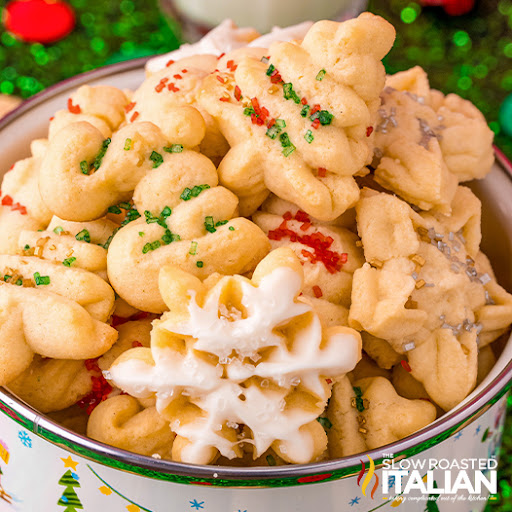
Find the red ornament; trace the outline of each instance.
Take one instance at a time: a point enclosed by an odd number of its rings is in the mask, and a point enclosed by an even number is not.
[[[67,36],[73,29],[75,25],[75,16],[71,7],[66,2],[55,0],[13,0],[7,4],[4,10],[4,24],[7,30],[26,42],[47,44],[55,42]]]
[[[442,6],[446,13],[452,16],[459,16],[465,14],[469,12],[474,8],[476,1],[474,0],[422,0],[421,3],[424,6]]]

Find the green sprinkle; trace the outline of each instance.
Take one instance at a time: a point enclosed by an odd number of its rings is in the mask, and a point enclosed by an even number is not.
[[[182,153],[184,148],[182,144],[173,144],[169,146],[163,148],[164,150],[165,151],[169,153]]]
[[[93,164],[93,167],[97,170],[100,168],[102,161],[111,142],[111,138],[108,138],[103,141],[102,146]]]
[[[273,455],[269,454],[270,455],[267,455],[266,459],[269,466],[276,466],[277,463],[276,462],[275,457],[274,459]]]
[[[192,191],[189,187],[185,188],[180,196],[181,199],[185,201],[189,201],[192,196],[191,193]]]
[[[142,253],[145,254],[149,252],[158,249],[160,246],[161,248],[161,242],[158,240],[156,240],[156,241],[145,244],[142,250]]]
[[[192,189],[188,188],[189,187],[185,188],[180,196],[181,199],[185,201],[189,200],[193,197],[197,197],[202,191],[210,188],[210,185],[206,184],[202,184],[204,185],[198,185],[194,186]]]
[[[174,236],[171,231],[167,229],[165,233],[162,237],[162,241],[163,241],[165,245],[168,245],[174,241]]]
[[[120,228],[115,228],[114,230],[105,243],[102,247],[106,250],[108,250],[111,242],[117,232]],[[122,226],[126,224],[122,223]]]
[[[218,221],[215,225],[215,227],[218,227],[224,225],[228,223],[228,220],[221,220],[223,221]]]
[[[212,216],[208,216],[205,218],[204,225],[206,230],[211,233],[215,233],[216,231],[214,224],[214,221]]]
[[[29,250],[30,248],[30,247],[27,243],[24,247],[24,250]]]
[[[161,213],[161,217],[167,218],[168,217],[172,214],[172,211],[170,207],[166,206],[165,206]]]
[[[235,227],[233,226],[229,226],[229,228],[227,228],[231,231],[234,231],[235,229]]]
[[[163,163],[163,159],[162,155],[155,151],[152,151],[152,152],[149,158],[153,163],[153,168],[157,168]]]
[[[124,149],[125,151],[129,151],[131,149],[132,145],[132,139],[128,138],[125,140]]]
[[[198,261],[197,260],[196,265],[198,268],[203,268],[204,264],[203,261]]]
[[[202,184],[204,185],[198,185],[193,187],[192,192],[191,192],[193,197],[196,197],[203,191],[210,188],[211,187],[207,184]]]
[[[143,237],[145,233],[141,231],[138,233],[140,237]]]
[[[360,387],[353,387],[353,390],[355,394],[357,397],[361,397],[362,395],[362,391]]]
[[[270,65],[266,71],[266,75],[270,77],[275,70],[276,69],[274,65],[272,64],[270,64]]]
[[[80,162],[80,168],[82,173],[86,175],[90,174],[89,173],[89,166],[86,160],[84,160]]]
[[[284,98],[287,100],[292,99],[298,105],[301,101],[300,97],[296,93],[293,88],[293,84],[291,83],[285,83],[283,86],[283,90]]]
[[[76,257],[69,257],[71,258],[67,258],[62,262],[64,266],[69,267],[71,267],[72,263],[74,263],[76,261]]]
[[[310,106],[308,105],[304,105],[300,113],[301,116],[303,117],[307,117],[308,113],[310,109]]]
[[[50,283],[50,277],[48,276],[41,276],[39,272],[36,272],[32,275],[34,276],[35,284],[38,285],[49,285]]]
[[[129,210],[133,207],[132,206],[129,202],[120,202],[118,206],[123,209],[125,210]]]
[[[365,409],[363,399],[359,397],[356,397],[356,407],[358,411],[359,412],[363,412]]]
[[[332,427],[332,423],[328,418],[324,417],[318,417],[317,420],[322,426],[325,429],[329,429]]]
[[[330,125],[334,117],[335,116],[326,110],[319,110],[309,117],[313,121],[317,119],[319,119],[321,124],[324,125]]]
[[[251,115],[256,113],[253,107],[252,106],[244,109],[243,114],[246,116],[251,116]]]
[[[126,225],[131,222],[141,217],[141,216],[135,207],[136,206],[132,206],[127,212],[125,218],[121,224],[121,227]]]
[[[274,140],[280,132],[281,130],[274,124],[272,127],[268,128],[265,135]]]
[[[286,157],[287,157],[295,151],[296,147],[293,145],[290,146],[283,149],[282,154]]]
[[[148,210],[147,209],[144,213],[145,219],[147,224],[156,223],[160,220],[159,218],[155,216]]]
[[[108,207],[108,212],[114,214],[118,214],[122,213],[121,209],[119,206],[115,205]]]
[[[308,130],[305,135],[304,137],[306,141],[310,144],[313,142],[314,138],[314,136],[311,130]]]
[[[10,275],[4,275],[3,279],[6,283],[12,276]]]
[[[286,123],[285,120],[281,119],[277,119],[275,122],[275,126],[279,127],[280,129],[284,129],[286,127]]]
[[[84,241],[88,243],[90,243],[90,234],[87,229],[84,229],[81,231],[75,236],[76,240],[80,241]]]
[[[196,255],[198,243],[196,241],[192,241],[191,244],[189,252],[190,255]]]
[[[54,228],[53,231],[55,234],[59,234],[63,232],[64,230],[65,229],[61,226],[58,226]]]
[[[291,146],[292,144],[290,140],[289,135],[285,132],[280,135],[279,139],[281,143],[282,147],[286,148],[287,147]]]
[[[316,76],[316,80],[318,81],[322,81],[326,74],[326,70],[325,69],[321,69]]]
[[[22,286],[23,282],[21,279],[18,279],[15,284],[19,286]]]

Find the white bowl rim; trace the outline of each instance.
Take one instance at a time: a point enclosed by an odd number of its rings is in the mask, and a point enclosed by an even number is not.
[[[127,470],[138,472],[137,468],[145,469],[146,476],[160,478],[164,475],[179,475],[196,479],[205,479],[225,486],[248,485],[257,481],[263,482],[278,481],[278,485],[297,485],[291,480],[312,475],[338,473],[338,478],[350,476],[360,469],[362,456],[368,456],[378,463],[387,453],[412,455],[440,442],[453,435],[464,426],[472,422],[484,410],[504,395],[512,385],[512,359],[504,367],[497,377],[460,408],[448,413],[435,422],[433,426],[429,425],[405,438],[377,449],[353,455],[321,462],[306,464],[269,467],[237,467],[196,465],[156,459],[126,451],[98,442],[67,429],[47,418],[5,389],[0,388],[0,403],[6,404],[33,424],[34,433],[56,444],[55,437],[65,440],[81,449],[73,450],[68,446],[67,450],[95,459],[104,464],[109,465],[108,460],[116,461]],[[94,80],[119,73],[139,69],[152,57],[144,57],[102,67],[70,78],[51,86],[27,100],[0,120],[0,131],[18,117],[56,95]],[[495,147],[496,158],[505,174],[512,182],[512,164],[506,157],[502,151]],[[120,469],[119,464],[111,464]]]

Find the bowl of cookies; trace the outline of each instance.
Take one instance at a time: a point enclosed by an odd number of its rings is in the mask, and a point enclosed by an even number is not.
[[[403,506],[403,510],[451,510],[483,510],[488,496],[496,494],[496,464],[512,370],[509,328],[512,321],[512,242],[512,167],[492,145],[493,137],[482,114],[467,100],[432,89],[420,66],[387,77],[381,60],[392,47],[396,30],[381,17],[365,13],[350,21],[307,23],[265,35],[225,22],[202,41],[166,56],[113,65],[70,79],[30,99],[0,123],[2,147],[0,213],[0,386],[0,498],[16,511],[44,509],[158,511],[168,502],[180,510],[225,511],[343,509],[365,511]]]

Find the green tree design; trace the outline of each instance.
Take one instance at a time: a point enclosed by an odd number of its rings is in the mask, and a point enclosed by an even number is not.
[[[436,503],[439,497],[439,494],[430,494],[427,501],[426,505],[425,512],[439,512],[439,509],[437,503]],[[437,482],[435,480],[433,484],[434,488],[438,488]]]
[[[65,489],[57,504],[59,506],[67,507],[63,512],[75,512],[79,509],[83,509],[83,506],[80,501],[73,487],[81,487],[77,479],[73,477],[71,470],[68,470],[61,478],[58,483],[63,486],[65,486]]]

